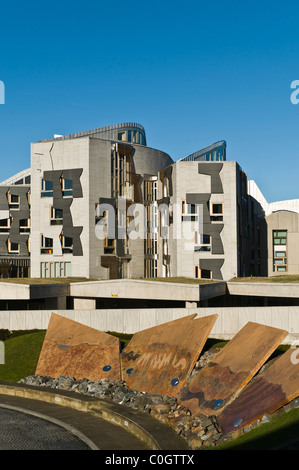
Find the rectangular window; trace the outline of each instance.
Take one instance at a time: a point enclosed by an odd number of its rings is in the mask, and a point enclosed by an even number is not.
[[[209,270],[201,269],[200,272],[201,270],[200,274],[201,274],[200,278],[201,276],[201,279],[211,279],[212,275],[212,272]]]
[[[50,206],[50,224],[53,225],[62,225],[63,223],[63,210],[61,209],[57,209],[52,206]]]
[[[212,279],[212,271],[210,270],[202,269],[201,270],[197,264],[194,268],[194,274],[195,278],[204,279]]]
[[[124,132],[118,132],[117,136],[117,140],[124,141],[126,141],[126,131],[122,131]]]
[[[273,272],[287,272],[287,230],[273,230],[272,234],[273,238]]]
[[[286,245],[287,239],[287,231],[273,231],[273,244],[276,245]]]
[[[17,243],[11,242],[9,239],[8,241],[8,252],[11,253],[19,253],[20,245]]]
[[[187,201],[183,200],[181,201],[182,221],[196,221],[198,220],[199,212],[199,205],[195,204],[190,204],[185,202]]]
[[[44,237],[42,233],[41,236],[41,254],[53,254],[53,239],[48,237]]]
[[[11,218],[7,218],[9,219],[1,219],[0,222],[0,233],[8,233],[10,230],[11,222]]]
[[[15,210],[19,209],[20,200],[20,196],[12,194],[9,191],[8,196],[9,209]]]
[[[62,179],[62,192],[63,196],[72,196],[73,192],[73,181],[68,179]]]
[[[69,262],[42,262],[40,266],[41,276],[43,278],[47,278],[51,277],[55,278],[64,277],[70,277],[71,275],[71,263]]]
[[[62,248],[62,253],[66,254],[69,253],[73,253],[73,238],[69,237],[67,237],[62,234],[60,237],[61,244]]]
[[[275,257],[277,258],[281,258],[286,257],[286,252],[284,251],[276,251],[275,253]]]
[[[104,254],[113,254],[115,253],[116,241],[115,239],[111,239],[106,236],[104,244]]]
[[[211,203],[210,206],[210,220],[213,221],[223,221],[223,204],[221,203]]]
[[[53,197],[53,182],[42,179],[41,182],[41,197]]]
[[[19,227],[20,233],[30,233],[30,219],[21,219],[19,223]]]
[[[223,214],[223,205],[218,203],[212,203],[212,214]]]
[[[194,251],[211,251],[211,235],[201,234],[197,231],[195,231],[194,234]]]

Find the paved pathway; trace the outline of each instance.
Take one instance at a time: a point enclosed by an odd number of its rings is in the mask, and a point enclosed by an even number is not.
[[[90,413],[37,400],[0,394],[0,450],[69,450],[88,450],[92,449],[105,450],[147,450],[146,446],[132,434],[127,432],[119,426],[114,425]]]

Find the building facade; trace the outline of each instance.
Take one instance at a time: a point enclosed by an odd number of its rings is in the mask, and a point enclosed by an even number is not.
[[[237,163],[226,159],[226,141],[220,141],[175,162],[167,153],[147,146],[146,134],[142,125],[134,123],[125,123],[64,136],[56,135],[51,139],[31,143],[31,167],[0,184],[0,276],[5,277],[26,277],[41,278],[79,277],[95,279],[149,278],[160,277],[184,277],[200,279],[229,280],[238,276],[263,275],[273,265],[277,265],[277,272],[281,272],[282,264],[265,256],[265,202],[256,197],[257,190]],[[275,230],[281,229],[267,218],[267,224]],[[281,259],[288,260],[287,252]],[[282,251],[275,251],[275,258]]]

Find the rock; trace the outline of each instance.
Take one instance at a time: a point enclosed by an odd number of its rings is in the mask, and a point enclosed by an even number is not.
[[[290,402],[292,403],[290,403],[292,408],[298,408],[299,406],[299,398],[295,398],[295,399]]]
[[[263,415],[263,416],[261,420],[261,423],[266,423],[270,422],[271,418],[272,417],[268,414],[267,414]]]
[[[193,437],[195,438],[192,438],[189,442],[189,446],[190,446],[192,450],[194,450],[203,446],[203,441],[199,438]]]

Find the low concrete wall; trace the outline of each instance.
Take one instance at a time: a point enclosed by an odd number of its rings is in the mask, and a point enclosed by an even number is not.
[[[133,333],[195,313],[200,317],[214,314],[218,314],[218,318],[211,332],[210,337],[225,339],[230,339],[249,321],[255,322],[286,330],[288,335],[283,342],[288,344],[299,338],[299,307],[240,307],[230,308],[226,307],[218,308],[182,308],[150,309],[126,309],[104,310],[64,310],[8,311],[0,311],[0,328],[9,329],[10,331],[22,329],[26,330],[33,329],[47,329],[51,314],[56,313],[102,331],[115,331],[125,333]]]
[[[227,288],[230,295],[250,296],[269,297],[299,298],[299,283],[288,283],[266,282],[243,282],[239,281],[237,282],[227,282]]]

